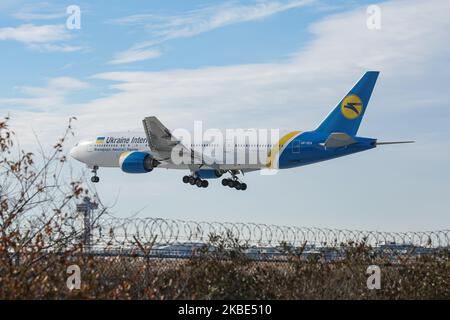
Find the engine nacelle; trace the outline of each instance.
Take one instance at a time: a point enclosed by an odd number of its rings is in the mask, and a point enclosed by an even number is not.
[[[126,152],[121,155],[119,161],[119,165],[122,171],[129,173],[146,173],[150,172],[158,165],[158,161],[153,158],[149,153],[137,151],[130,152]]]

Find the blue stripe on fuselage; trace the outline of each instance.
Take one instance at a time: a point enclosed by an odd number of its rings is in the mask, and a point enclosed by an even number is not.
[[[280,155],[278,165],[280,169],[291,168],[311,164],[317,162],[328,160],[347,155],[371,149],[376,147],[376,139],[359,137],[352,137],[358,142],[356,143],[345,147],[335,148],[326,148],[322,145],[328,137],[318,132],[310,131],[301,134],[289,143]]]

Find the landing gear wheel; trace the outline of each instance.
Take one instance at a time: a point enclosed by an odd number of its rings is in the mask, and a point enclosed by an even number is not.
[[[189,179],[189,184],[194,185],[196,184],[196,178],[192,176],[190,176]]]
[[[196,187],[200,187],[198,188],[202,187],[202,180],[201,179],[197,179],[195,184],[198,186]]]
[[[231,178],[223,178],[221,182],[223,186],[227,186],[231,188],[235,188],[237,190],[246,190],[248,185],[242,182],[241,183],[237,176],[237,175],[239,172],[239,170],[229,170],[227,171],[231,174]],[[240,170],[242,173],[243,175],[243,172],[244,171]]]
[[[209,182],[206,180],[202,180],[201,185],[203,188],[207,188],[209,186]]]
[[[189,178],[191,177],[187,176],[184,176],[182,179],[183,183],[187,184],[188,182],[189,184]]]
[[[92,173],[94,174],[91,178],[91,182],[96,183],[98,183],[100,180],[98,176],[97,177],[97,172],[99,168],[98,166],[93,166]]]

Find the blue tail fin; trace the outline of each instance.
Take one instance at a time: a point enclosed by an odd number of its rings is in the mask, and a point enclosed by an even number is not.
[[[379,71],[368,71],[363,76],[341,101],[338,105],[319,126],[316,131],[328,134],[335,132],[339,132],[346,133],[352,136],[356,135],[357,132],[366,109],[374,87],[379,74]]]

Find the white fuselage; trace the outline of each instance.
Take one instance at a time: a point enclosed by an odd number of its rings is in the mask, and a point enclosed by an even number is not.
[[[96,167],[119,167],[120,156],[126,152],[139,151],[151,153],[145,133],[135,132],[128,132],[124,133],[113,133],[102,135],[101,139],[81,141],[72,148],[70,155],[74,158],[84,163],[91,168]],[[221,165],[221,169],[260,169],[266,166],[270,152],[274,144],[266,141],[251,143],[238,143],[234,140],[225,140],[221,145],[206,143],[197,144],[190,142],[180,141],[187,147],[194,150],[198,150],[201,153],[214,149],[215,151],[209,153],[210,157],[216,163]],[[161,161],[159,168],[182,169],[190,169],[189,164],[175,164],[171,161]],[[241,155],[245,155],[244,159]]]

